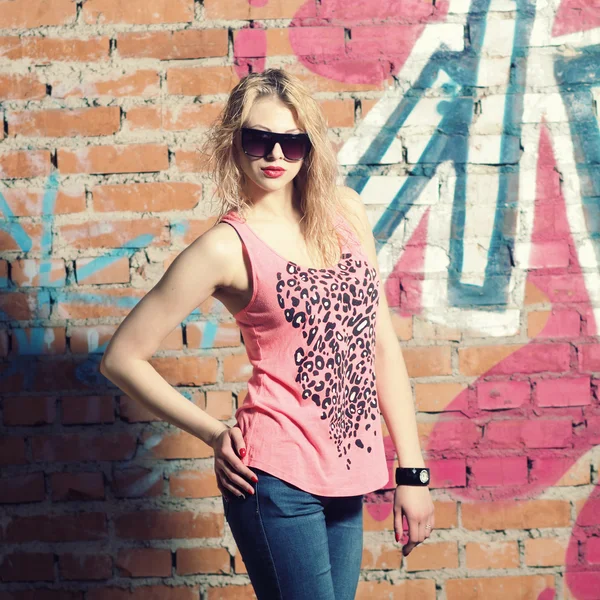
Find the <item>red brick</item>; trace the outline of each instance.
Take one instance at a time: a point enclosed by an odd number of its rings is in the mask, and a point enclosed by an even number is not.
[[[62,174],[79,173],[101,174],[137,172],[154,172],[169,169],[168,146],[160,144],[133,144],[118,146],[109,145],[105,146],[90,146],[73,150],[66,148],[59,148],[57,152],[58,166]]]
[[[205,458],[213,455],[213,451],[211,447],[199,438],[184,431],[179,430],[173,433],[167,432],[156,433],[150,432],[142,433],[141,442],[146,451],[147,456],[164,459]]]
[[[548,406],[552,407],[561,406],[583,406],[591,404],[591,395],[590,377],[568,378],[563,377],[559,379],[547,379],[537,381],[535,387],[535,404],[538,406]]]
[[[138,548],[140,549],[123,549],[119,551],[115,565],[119,570],[122,577],[170,577],[172,573],[172,558],[170,550],[164,549]]]
[[[494,487],[505,486],[526,485],[528,481],[528,472],[527,457],[523,456],[507,456],[503,457],[489,457],[472,459],[471,464],[472,479],[471,484],[477,487]]]
[[[463,527],[470,531],[543,528],[550,527],[566,527],[570,525],[570,505],[568,500],[534,500],[518,501],[508,500],[504,501],[463,503],[461,506]]]
[[[54,581],[54,556],[50,553],[28,552],[17,552],[5,555],[0,567],[0,580],[5,582],[22,581]]]
[[[585,286],[576,278],[571,274],[558,274],[554,275],[538,274],[528,273],[528,281],[531,286],[543,290],[552,290],[552,301],[555,303],[566,303],[570,304],[577,303],[589,302]],[[544,302],[544,299],[536,295],[530,299],[540,302]]]
[[[140,510],[136,512],[128,513],[115,517],[115,531],[118,538],[144,540],[163,539],[220,538],[223,534],[223,514],[204,512],[178,511]]]
[[[153,585],[151,586],[140,586],[130,590],[116,587],[97,588],[86,591],[86,600],[198,600],[199,594],[198,586],[181,586]]]
[[[113,336],[118,325],[107,325],[97,324],[99,325],[81,326],[73,326],[70,331],[70,349],[73,354],[82,354],[87,355],[91,353],[104,353],[103,349]]]
[[[436,488],[462,487],[466,486],[466,462],[464,458],[447,458],[438,460],[432,459],[427,461],[427,466],[430,470],[431,479],[430,488]]]
[[[590,464],[580,461],[576,461],[572,456],[549,456],[545,457],[536,457],[531,460],[531,465],[529,477],[530,483],[545,489],[550,486],[558,487],[568,485],[588,485],[590,482]]]
[[[55,422],[55,398],[51,397],[31,396],[22,396],[18,397],[4,397],[4,424],[8,426],[27,426],[44,425]]]
[[[427,347],[406,347],[402,348],[402,353],[410,377],[423,377],[437,375],[448,375],[452,373],[451,360],[451,348],[447,346],[431,346]]]
[[[474,600],[479,597],[488,600],[502,600],[509,598],[516,600],[526,600],[532,598],[543,598],[547,589],[555,590],[555,576],[551,574],[535,575],[502,576],[494,577],[488,576],[479,578],[473,577],[462,579],[447,579],[445,583],[446,595],[447,600]],[[550,598],[555,597],[553,591],[546,595]]]
[[[461,373],[468,375],[480,375],[484,373],[512,375],[516,373],[559,372],[569,371],[570,365],[570,358],[571,348],[569,344],[563,343],[553,343],[543,344],[531,343],[524,347],[516,345],[468,347],[459,349],[459,364]]]
[[[0,330],[0,357],[5,358],[8,356],[8,330],[4,329],[5,330]],[[4,260],[0,262],[0,280],[8,281],[8,276],[4,274],[8,271],[7,262]]]
[[[158,468],[151,469],[142,467],[118,468],[113,473],[113,479],[111,484],[111,488],[115,496],[120,498],[127,497],[150,497],[162,495],[164,486],[164,480],[162,470]]]
[[[31,378],[31,383],[30,388],[32,392],[48,393],[66,389],[83,392],[89,390],[89,382],[85,381],[81,376],[81,369],[89,368],[89,364],[85,365],[85,358],[76,358],[68,354],[48,357],[42,355],[38,356],[38,361],[35,367],[35,378]]]
[[[586,543],[585,562],[588,564],[600,564],[600,540],[599,536],[594,538],[588,538]]]
[[[487,543],[471,542],[465,543],[465,565],[467,569],[506,569],[519,567],[519,549],[517,541],[496,541]]]
[[[42,110],[34,111],[13,111],[7,113],[8,131],[9,136],[21,135],[26,136],[61,137],[112,135],[118,132],[120,127],[120,108],[116,106],[75,109]]]
[[[600,444],[600,416],[586,416],[587,430],[587,437],[589,445],[596,445]]]
[[[182,575],[189,575],[201,573],[208,573],[225,574],[230,573],[230,556],[228,551],[223,548],[179,548],[176,553],[177,574]]]
[[[206,156],[197,151],[192,150],[188,151],[179,149],[175,152],[175,161],[177,168],[180,172],[190,172],[197,173],[206,172]]]
[[[115,421],[113,396],[64,396],[62,399],[62,422],[65,424],[84,424],[111,423]]]
[[[0,12],[2,16],[2,28],[9,29],[26,29],[44,26],[57,26],[75,22],[77,7],[73,0],[54,0],[50,3],[46,0],[1,0],[0,5]]]
[[[187,59],[227,56],[228,48],[228,35],[226,29],[187,29],[175,31],[158,31],[125,33],[117,36],[117,48],[120,56],[130,58],[154,58],[162,60]]]
[[[213,469],[199,470],[201,471],[183,470],[171,474],[169,478],[169,489],[171,497],[196,498],[212,497],[220,495],[220,491],[217,485],[215,474]]]
[[[350,99],[348,100],[325,100],[319,101],[319,105],[325,116],[329,128],[330,127],[354,127],[354,101]],[[410,335],[409,337],[405,339],[410,339]]]
[[[530,399],[531,391],[530,383],[526,381],[490,381],[484,382],[477,382],[477,403],[480,408],[486,410],[499,410],[518,407],[528,404]]]
[[[213,124],[219,116],[224,106],[220,103],[213,102],[205,104],[181,104],[177,106],[153,105],[134,106],[127,110],[126,119],[127,128],[131,131],[144,130],[185,131],[200,128],[205,129]]]
[[[217,323],[215,332],[215,323],[207,320],[188,322],[186,325],[186,338],[188,348],[199,349],[225,347],[238,347],[242,345],[240,337],[240,330],[236,323]]]
[[[93,62],[107,60],[109,55],[110,38],[108,36],[82,39],[43,37],[36,36],[20,37],[15,36],[11,37],[0,37],[0,52],[6,60],[25,60],[39,64],[50,64],[56,62]]]
[[[27,462],[25,454],[25,439],[21,437],[8,436],[4,435],[0,437],[0,465],[17,464],[23,464]]]
[[[130,283],[130,259],[127,255],[119,258],[115,255],[110,258],[110,262],[98,263],[98,257],[82,258],[75,259],[75,271],[76,279],[78,284],[89,285],[120,283]]]
[[[600,344],[582,344],[578,349],[580,370],[585,371],[600,371]]]
[[[4,592],[0,592],[0,600],[83,600],[83,592],[79,591],[76,592],[63,589],[52,589],[36,588],[35,590]]]
[[[43,200],[46,192],[43,190],[38,190],[27,188],[14,188],[2,190],[4,197],[14,216],[34,216],[39,217],[43,215]],[[85,209],[85,190],[82,184],[63,188],[61,184],[61,189],[57,191],[53,212],[54,215],[83,212]],[[33,261],[36,259],[27,259]]]
[[[63,473],[53,473],[49,476],[51,477],[52,501],[72,501],[101,500],[105,498],[104,489],[104,475],[100,472],[93,472],[73,473],[65,472]]]
[[[356,600],[389,599],[436,600],[436,584],[434,579],[428,579],[421,577],[417,579],[407,579],[395,581],[377,580],[363,581],[359,581],[357,591]],[[230,597],[220,596],[210,597],[210,600],[228,600],[242,597],[241,593],[233,592]],[[395,566],[394,569],[399,569],[399,566]],[[396,555],[399,556],[397,548]],[[247,596],[248,600],[252,596]],[[249,589],[248,594],[252,593]]]
[[[200,184],[184,182],[153,182],[149,183],[122,184],[97,186],[92,189],[92,204],[95,212],[127,211],[140,212],[155,212],[175,210],[190,210],[196,207],[202,198],[202,188]]]
[[[11,311],[11,317],[17,314],[26,315],[33,315],[32,306],[35,306],[35,314],[36,318],[42,318],[41,313],[49,314],[49,308],[47,303],[40,305],[39,295],[38,291],[34,294],[22,293],[19,291],[11,291],[11,293],[0,294],[0,308]],[[41,223],[28,223],[24,221],[20,221],[20,226],[27,237],[31,244],[29,251],[34,252],[39,251],[41,246],[42,232],[42,228]],[[22,251],[14,236],[8,233],[0,231],[0,243],[4,251]],[[20,320],[25,320],[33,317],[28,316],[17,319]],[[29,304],[33,301],[34,305]]]
[[[40,542],[58,542],[89,541],[106,539],[108,535],[106,516],[104,513],[84,513],[80,514],[73,514],[49,516],[44,515],[32,516],[16,516],[9,520],[0,538],[9,543]]]
[[[51,170],[50,153],[48,150],[34,150],[28,151],[25,150],[21,151],[15,151],[0,155],[0,179],[7,179],[28,178],[49,175]]]
[[[317,56],[322,59],[327,55],[337,57],[346,53],[346,47],[344,27],[327,25],[319,27],[304,27],[295,35],[296,32],[290,32],[293,37],[293,47],[294,53],[298,56]]]
[[[173,386],[203,385],[216,382],[217,372],[217,360],[213,357],[183,356],[179,357],[154,357],[149,360],[150,364]]]
[[[0,74],[0,100],[38,100],[43,99],[46,95],[46,84],[41,81],[33,74]]]
[[[567,540],[548,537],[529,539],[524,539],[525,557],[525,565],[536,567],[565,566],[568,542]]]
[[[419,437],[423,439],[424,445],[431,451],[437,450],[466,449],[474,447],[477,444],[481,437],[480,429],[474,421],[463,416],[454,416],[461,413],[450,414],[441,417],[434,422],[419,423]]]
[[[32,453],[34,461],[45,461],[76,462],[92,460],[109,461],[129,460],[133,457],[136,447],[136,438],[134,432],[121,432],[117,433],[102,433],[92,434],[66,433],[54,435],[40,435],[32,438]]]
[[[570,446],[572,442],[572,419],[544,419],[538,418],[534,420],[529,421],[519,420],[510,420],[492,421],[485,426],[484,437],[485,445],[490,445],[497,448],[562,448]]]
[[[83,6],[83,19],[85,23],[92,24],[126,23],[131,24],[159,24],[183,22],[192,22],[194,14],[194,0],[171,0],[167,3],[163,0],[129,0],[125,3],[108,0],[88,0]]]
[[[160,421],[161,418],[148,409],[139,401],[126,396],[121,396],[119,402],[121,419],[127,422],[133,423],[138,422],[145,422]]]
[[[104,554],[94,554],[71,553],[59,555],[59,566],[60,578],[63,580],[97,580],[110,579],[112,576],[112,559],[110,555]]]
[[[458,568],[458,543],[454,541],[449,541],[433,542],[429,541],[428,543],[415,547],[408,557],[405,560],[405,567],[407,572],[413,572],[425,570],[432,570],[451,569]]]
[[[536,311],[528,313],[528,337],[544,339],[553,338],[575,338],[580,335],[581,325],[581,317],[578,311],[572,310],[561,310],[555,309],[552,311]]]
[[[302,7],[302,14],[304,18],[316,16],[316,9],[312,3],[308,4],[303,0],[289,0],[288,2],[258,3],[249,3],[244,0],[230,0],[225,3],[218,0],[204,0],[205,19],[211,19],[245,20],[284,19],[291,19],[295,17],[298,10]]]
[[[94,297],[98,300],[93,303],[86,301],[84,297],[81,301],[77,295],[67,296],[57,301],[54,307],[60,318],[71,319],[95,319],[105,317],[125,317],[131,310],[132,304],[140,300],[143,296],[147,294],[147,290],[131,288],[130,287],[125,288],[106,289],[98,288],[94,290]]]
[[[40,502],[44,499],[45,493],[44,474],[41,472],[17,475],[0,479],[0,504],[15,503]]]
[[[232,67],[228,66],[207,66],[203,67],[189,67],[185,68],[175,67],[168,69],[167,74],[167,81],[168,93],[172,95],[189,95],[196,96],[203,95],[222,94],[229,93],[238,82],[239,78]]]
[[[121,249],[129,247],[131,240],[147,235],[152,241],[149,246],[166,246],[169,240],[169,231],[167,219],[147,218],[131,218],[123,220],[97,220],[71,224],[59,225],[55,227],[61,240],[72,247],[81,249],[98,248],[116,248]],[[127,289],[127,293],[131,294],[133,290]],[[99,289],[94,292],[101,293]]]
[[[141,69],[133,72],[106,78],[87,73],[84,81],[80,83],[72,83],[68,80],[58,80],[52,82],[52,97],[58,98],[81,97],[89,99],[103,96],[114,97],[133,97],[137,96],[146,97],[157,97],[160,91],[160,77],[158,71],[151,69]]]
[[[45,286],[61,287],[65,285],[66,281],[66,269],[64,259],[37,259],[19,258],[11,262],[11,277],[14,283],[20,287]]]
[[[45,328],[41,327],[36,327],[32,328],[24,328],[17,331],[13,331],[13,341],[12,354],[20,356],[29,355],[33,354],[38,356],[64,354],[66,350],[66,331],[64,327]]]

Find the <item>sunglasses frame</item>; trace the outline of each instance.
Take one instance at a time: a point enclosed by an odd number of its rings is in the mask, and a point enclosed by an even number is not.
[[[310,151],[312,145],[308,134],[303,132],[295,134],[287,133],[277,133],[264,130],[245,127],[242,127],[240,137],[242,149],[245,154],[253,158],[266,158],[272,151],[276,143],[279,143],[286,160],[296,162],[305,158]],[[259,156],[248,153],[244,147],[244,138],[245,132],[258,133],[265,137],[266,149],[264,154]],[[296,159],[289,159],[285,153],[284,144],[287,141],[297,140],[301,139],[305,141],[305,153],[303,157]]]

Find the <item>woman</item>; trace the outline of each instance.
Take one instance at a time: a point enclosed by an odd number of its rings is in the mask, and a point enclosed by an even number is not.
[[[220,203],[218,222],[183,251],[160,280],[120,325],[103,358],[102,372],[127,394],[138,399],[158,415],[212,445],[217,483],[222,493],[225,515],[259,599],[349,600],[355,597],[361,565],[363,541],[362,495],[389,483],[379,415],[383,414],[399,457],[394,502],[394,525],[398,542],[404,514],[408,523],[409,542],[402,548],[405,555],[430,535],[435,520],[428,487],[428,473],[421,455],[410,385],[381,284],[374,241],[361,199],[351,188],[336,185],[337,165],[321,109],[298,79],[277,68],[245,76],[232,91],[221,116],[209,132],[203,148]],[[245,401],[235,412],[236,426],[228,427],[191,403],[165,382],[147,362],[166,335],[209,296],[214,296],[231,312],[241,331],[253,370]]]

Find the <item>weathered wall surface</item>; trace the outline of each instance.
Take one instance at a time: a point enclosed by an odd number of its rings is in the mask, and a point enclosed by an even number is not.
[[[182,249],[211,225],[210,186],[199,166],[198,143],[232,87],[248,70],[280,65],[302,78],[326,111],[345,181],[364,197],[379,246],[379,262],[415,392],[422,445],[432,471],[437,530],[405,560],[393,538],[390,485],[365,499],[365,544],[360,598],[594,600],[600,597],[600,501],[597,488],[600,434],[598,319],[600,315],[600,135],[598,121],[600,71],[600,10],[591,0],[445,0],[417,2],[314,0],[0,0],[0,199],[1,224],[0,423],[0,597],[22,600],[219,599],[253,597],[245,570],[223,517],[209,446],[152,417],[98,373],[98,364],[113,330]],[[233,425],[232,412],[243,401],[249,366],[237,328],[222,305],[210,298],[169,335],[151,362],[170,383],[212,415]],[[388,439],[390,475],[396,457]]]

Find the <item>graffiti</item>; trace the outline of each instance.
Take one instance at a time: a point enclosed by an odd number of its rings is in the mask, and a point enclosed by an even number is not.
[[[352,85],[394,83],[373,101],[361,101],[362,120],[341,145],[338,156],[346,184],[358,191],[369,209],[388,301],[396,313],[459,331],[454,370],[465,387],[440,410],[437,420],[423,428],[423,445],[437,485],[465,506],[475,505],[487,514],[530,503],[591,464],[600,420],[595,374],[600,370],[600,346],[597,339],[600,304],[600,134],[598,116],[600,93],[600,13],[582,0],[487,0],[404,3],[378,2],[323,0],[302,6],[291,20],[286,40],[302,67],[327,80]],[[0,279],[5,298],[0,308],[0,320],[9,327],[18,351],[0,373],[0,385],[11,391],[37,390],[48,373],[32,356],[41,356],[52,340],[48,321],[76,318],[78,306],[104,308],[110,316],[125,316],[144,294],[129,285],[116,295],[84,283],[125,257],[129,260],[154,244],[153,233],[132,237],[58,277],[53,269],[59,172],[54,169],[45,184],[38,241],[15,217],[9,201],[0,193],[1,228],[19,251],[41,257],[29,267],[32,284],[18,289],[8,276]],[[564,559],[564,584],[574,599],[594,599],[600,576],[587,552],[600,535],[597,485],[578,507]],[[234,36],[234,68],[239,76],[268,66],[268,26],[253,21]],[[96,369],[108,342],[92,326],[85,357],[75,360],[75,383],[90,391],[108,384]],[[198,326],[201,349],[214,347],[222,333],[224,306],[217,301],[209,312],[193,311],[183,323]],[[127,487],[128,496],[142,495],[163,478],[159,468],[145,473]],[[159,426],[136,447],[135,458],[153,458],[152,450],[165,439]],[[383,521],[392,509],[390,502],[371,503],[366,506],[372,517]],[[171,235],[183,237],[191,225],[185,218],[168,223]],[[29,313],[17,316],[15,296],[26,292]],[[549,588],[537,595],[539,600],[555,597]],[[385,441],[389,457],[395,454],[389,437]],[[25,320],[33,323],[26,329],[12,324]]]
[[[600,284],[598,268],[598,224],[600,135],[597,116],[600,28],[579,31],[564,6],[525,2],[492,2],[471,2],[464,22],[470,43],[465,47],[461,29],[443,28],[428,15],[419,15],[419,37],[390,62],[395,79],[405,85],[387,91],[372,107],[338,153],[339,163],[347,168],[345,183],[356,190],[370,207],[379,260],[390,304],[402,315],[420,315],[431,322],[485,337],[506,337],[519,335],[527,291],[535,290],[546,310],[529,335],[531,341],[506,347],[485,366],[468,363],[475,352],[466,347],[459,359],[461,373],[478,377],[448,404],[423,444],[440,485],[462,502],[486,503],[491,511],[530,501],[588,461],[599,437],[594,432],[598,411],[590,374],[595,367],[583,357],[595,356]],[[596,487],[579,513],[565,554],[565,584],[574,598],[591,599],[597,594],[598,570],[586,560],[586,546],[598,535]],[[352,82],[349,63],[329,61],[303,64],[313,71]],[[459,3],[435,5],[443,14],[461,14]],[[502,93],[481,95],[479,89],[503,85]],[[300,27],[289,36],[300,48],[304,35]],[[383,519],[392,508],[373,507],[373,516]],[[554,598],[554,590],[546,588],[538,598]],[[548,13],[558,15],[550,35]],[[510,11],[510,17],[496,20],[497,11]],[[359,39],[348,16],[351,40]],[[397,163],[408,165],[406,173],[397,174]],[[558,52],[560,44],[569,44],[569,52]],[[335,2],[323,8],[335,12]],[[566,340],[578,340],[574,348]]]

